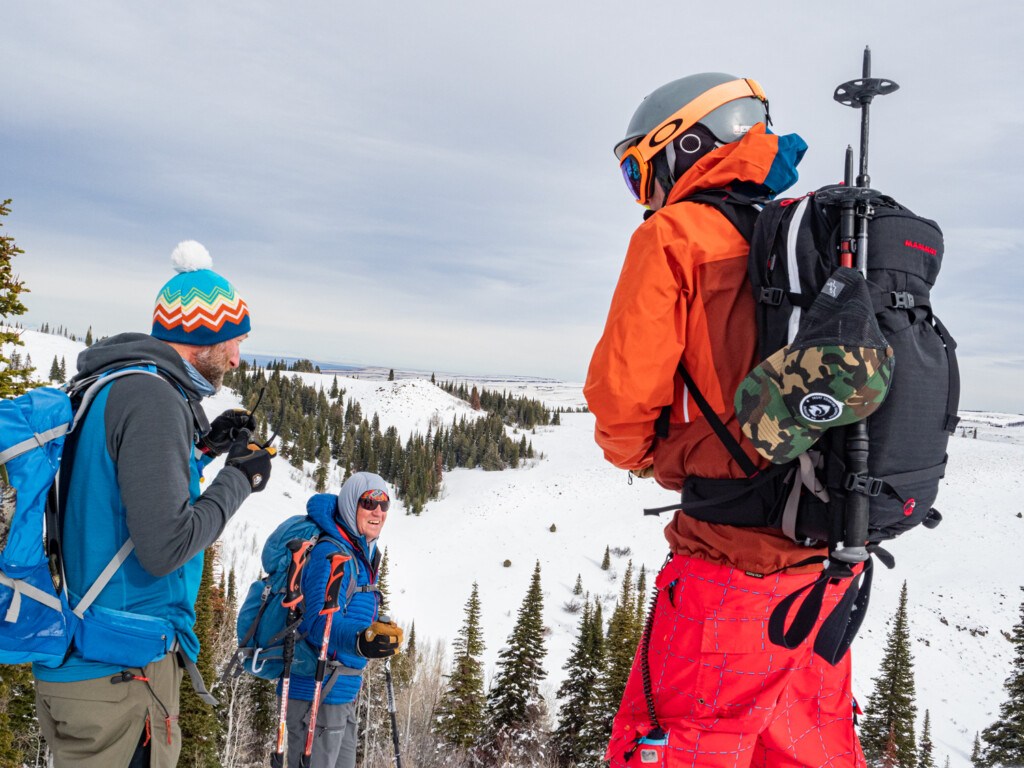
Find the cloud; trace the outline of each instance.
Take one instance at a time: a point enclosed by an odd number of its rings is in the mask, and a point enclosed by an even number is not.
[[[769,92],[777,131],[799,131],[812,145],[794,193],[838,179],[846,143],[857,144],[859,116],[830,100],[836,84],[860,75],[861,40],[873,45],[875,74],[898,80],[902,89],[872,105],[871,172],[876,185],[944,226],[950,246],[936,300],[961,342],[966,368],[999,348],[1005,327],[1020,327],[1011,302],[1024,283],[1010,251],[976,246],[973,232],[1013,232],[1017,226],[1015,194],[1022,158],[1016,148],[1024,105],[1007,95],[1001,73],[1020,70],[1022,56],[1012,36],[1024,20],[1024,8],[1008,1],[972,7],[944,0],[923,17],[916,8],[893,6],[884,15],[825,9],[810,15],[796,0],[747,5],[723,26],[720,9],[653,0],[643,13],[666,37],[638,35],[618,9],[575,0],[555,5],[529,0],[508,7],[441,0],[425,5],[239,2],[128,5],[102,0],[85,6],[40,0],[5,6],[5,107],[0,116],[2,195],[16,199],[7,229],[27,251],[23,260],[39,319],[68,325],[146,323],[151,296],[166,277],[166,256],[180,239],[196,238],[209,247],[219,268],[261,302],[264,320],[249,343],[261,350],[358,360],[442,368],[582,378],[640,210],[626,196],[611,151],[642,96],[672,78],[717,69],[758,78]],[[101,299],[116,289],[119,310]],[[853,44],[836,47],[837,29]]]

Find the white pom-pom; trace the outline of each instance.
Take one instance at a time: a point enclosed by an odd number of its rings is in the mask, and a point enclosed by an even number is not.
[[[176,271],[181,273],[207,269],[212,269],[212,258],[206,248],[195,240],[188,240],[179,243],[172,253],[171,260]]]

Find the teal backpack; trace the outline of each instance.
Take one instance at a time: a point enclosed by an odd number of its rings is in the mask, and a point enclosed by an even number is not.
[[[284,640],[292,632],[296,632],[302,615],[292,624],[287,623],[288,609],[282,605],[287,589],[287,574],[291,556],[287,543],[296,539],[316,543],[329,541],[343,552],[349,552],[349,547],[337,538],[324,532],[312,518],[303,514],[291,517],[280,524],[268,538],[263,548],[261,560],[266,575],[252,583],[238,612],[236,624],[238,647],[223,676],[224,681],[243,672],[268,680],[276,680],[282,675]],[[296,639],[291,675],[314,678],[317,664],[317,652],[300,634]],[[378,592],[376,584],[357,586],[357,562],[353,557],[346,562],[347,587],[342,604],[344,611],[355,592]],[[327,668],[330,676],[324,687],[324,697],[338,674],[361,674],[361,670],[350,670],[338,662],[328,659]],[[379,560],[378,552],[371,567],[376,571]]]

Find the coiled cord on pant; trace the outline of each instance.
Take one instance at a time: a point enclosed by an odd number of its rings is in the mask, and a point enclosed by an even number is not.
[[[652,728],[660,730],[660,724],[657,717],[653,697],[649,658],[649,649],[655,613],[659,594],[659,590],[655,586],[650,602],[650,607],[646,619],[641,640],[641,672],[644,692],[648,713]]]

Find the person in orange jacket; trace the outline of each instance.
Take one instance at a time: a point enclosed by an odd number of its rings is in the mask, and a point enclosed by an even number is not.
[[[714,412],[757,468],[767,465],[739,429],[732,400],[739,383],[758,362],[755,304],[747,271],[748,241],[717,208],[687,199],[708,190],[724,190],[742,198],[770,198],[793,185],[806,145],[798,135],[771,133],[767,98],[757,82],[722,73],[704,73],[678,79],[655,90],[640,104],[615,152],[630,192],[649,211],[632,237],[601,338],[593,355],[583,393],[596,419],[595,438],[610,463],[682,494],[682,507],[664,530],[672,554],[656,580],[657,595],[612,731],[606,757],[613,766],[859,767],[865,763],[854,728],[849,653],[834,667],[812,653],[812,638],[790,651],[768,641],[768,616],[779,601],[815,579],[822,566],[803,562],[826,551],[794,542],[777,529],[724,524],[686,514],[695,481],[709,481],[714,488],[745,480],[746,474],[703,416],[699,399]],[[841,598],[841,588],[831,585],[825,595],[822,616]],[[749,492],[734,504],[773,503]]]

